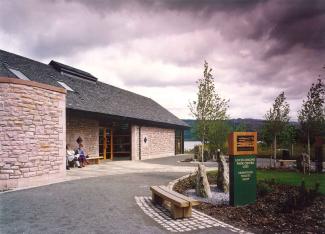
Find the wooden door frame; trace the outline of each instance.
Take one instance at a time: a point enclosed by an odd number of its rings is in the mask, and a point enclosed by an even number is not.
[[[113,130],[114,129],[110,128],[110,156],[112,157],[109,159],[113,161],[114,156],[113,151]]]
[[[110,131],[110,149],[109,148],[108,150],[110,150],[110,158],[109,159],[112,160],[113,160],[113,132],[112,128],[106,127],[101,127],[99,128],[103,128],[103,139],[104,137],[103,142],[104,140],[103,145],[103,152],[104,160],[106,160],[109,158],[107,158],[107,129],[111,130]]]
[[[101,127],[103,128],[103,152],[104,160],[108,159],[106,157],[107,140],[106,142],[106,128],[105,127]]]

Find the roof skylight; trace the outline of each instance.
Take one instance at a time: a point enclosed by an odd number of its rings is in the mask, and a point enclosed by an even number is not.
[[[75,91],[73,89],[63,82],[61,81],[57,81],[59,84],[67,90],[70,91]]]
[[[12,73],[20,79],[25,80],[31,80],[23,74],[23,73],[18,70],[12,68],[8,68]]]

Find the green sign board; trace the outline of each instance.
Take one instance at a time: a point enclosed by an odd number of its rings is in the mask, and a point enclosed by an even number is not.
[[[256,156],[250,155],[252,156],[229,156],[229,165],[230,171],[229,169],[230,179],[230,205],[235,206],[239,206],[248,204],[255,203],[256,199]]]

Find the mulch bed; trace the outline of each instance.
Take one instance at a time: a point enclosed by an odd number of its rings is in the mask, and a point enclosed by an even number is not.
[[[213,205],[208,203],[204,203],[194,208],[202,212],[232,225],[239,227],[245,230],[257,233],[325,233],[325,196],[319,195],[308,204],[301,206],[288,206],[288,200],[292,201],[292,194],[299,194],[299,187],[269,183],[268,186],[272,190],[263,195],[258,195],[256,204],[239,207],[234,207],[227,205]],[[175,185],[174,190],[178,192],[183,193],[186,189],[193,188],[195,179],[195,177],[191,177],[179,182]],[[214,183],[213,178],[209,178],[209,180]]]

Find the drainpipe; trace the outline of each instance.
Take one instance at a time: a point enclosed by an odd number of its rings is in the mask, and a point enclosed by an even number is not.
[[[141,126],[139,126],[139,160],[141,160]]]

